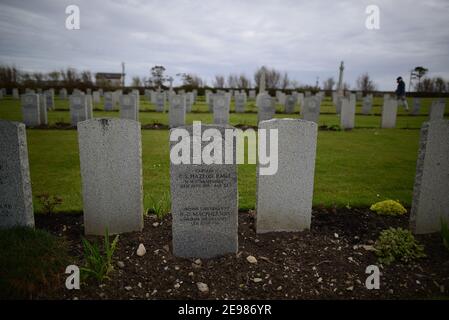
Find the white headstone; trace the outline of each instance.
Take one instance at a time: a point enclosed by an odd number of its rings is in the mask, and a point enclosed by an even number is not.
[[[342,108],[340,118],[340,124],[341,128],[346,129],[353,129],[355,125],[355,114],[356,102],[356,98],[355,94],[351,94],[350,98],[343,98],[342,101]]]
[[[10,228],[16,226],[23,226],[34,227],[34,215],[28,157],[27,142],[25,125],[21,123],[0,120],[0,217],[0,228]]]
[[[214,108],[213,112],[214,118],[214,123],[217,124],[229,124],[230,101],[230,100],[229,96],[218,94],[213,96],[214,102],[213,101]]]
[[[275,99],[271,97],[268,93],[264,93],[258,94],[256,101],[256,105],[258,110],[258,122],[269,120],[273,118],[275,114]]]
[[[170,128],[173,128],[186,125],[185,124],[186,108],[185,95],[181,94],[179,95],[175,95],[171,96],[169,107],[169,122]]]
[[[80,122],[84,121],[88,119],[88,114],[86,98],[85,94],[72,94],[70,97],[69,102],[71,121],[71,125],[73,126],[77,126],[79,122]]]
[[[304,99],[304,103],[302,107],[301,108],[301,114],[303,119],[308,121],[312,121],[318,124],[319,120],[320,110],[320,101],[319,97],[314,96],[310,96],[305,98]]]
[[[382,113],[381,128],[395,128],[396,124],[397,112],[397,101],[396,99],[392,99],[386,98],[388,99],[384,99],[384,103],[382,109]]]
[[[23,120],[26,126],[40,126],[40,118],[39,95],[31,93],[27,94],[21,95],[21,100]]]
[[[317,136],[317,123],[296,119],[273,119],[259,123],[259,130],[266,130],[266,134],[270,136],[277,133],[278,137],[277,149],[271,150],[270,138],[267,137],[267,154],[278,156],[278,168],[276,173],[272,175],[261,175],[262,164],[258,163],[256,219],[256,229],[258,233],[281,231],[298,231],[310,228],[311,220]],[[263,147],[259,138],[259,151]]]
[[[413,194],[413,199],[410,220],[410,224],[413,231],[418,234],[440,232],[442,219],[449,224],[449,120],[434,120],[429,122],[425,122],[421,129],[420,146],[418,156]]]
[[[442,119],[444,118],[445,106],[445,101],[442,99],[437,99],[439,100],[434,100],[431,105],[430,110],[429,121],[432,121]]]
[[[128,119],[136,121],[139,121],[138,115],[137,104],[137,99],[135,94],[131,94],[127,95],[121,95],[120,98],[120,118],[124,119]]]
[[[39,94],[39,107],[40,121],[40,125],[46,125],[48,124],[47,109],[47,104],[46,106],[47,101],[46,96],[43,94]]]
[[[78,133],[84,214],[84,226],[86,234],[97,235],[105,235],[106,228],[110,234],[116,234],[135,231],[141,231],[143,227],[143,196],[142,173],[141,136],[140,123],[132,120],[114,118],[116,119],[92,119],[78,123]]]

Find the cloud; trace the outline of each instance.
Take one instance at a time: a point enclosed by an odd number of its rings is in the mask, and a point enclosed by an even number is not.
[[[428,67],[431,75],[449,76],[449,31],[447,27],[449,12],[449,4],[446,0],[342,1],[247,0],[211,1],[189,0],[152,1],[130,0],[88,0],[69,1],[65,0],[17,1],[8,0],[0,2],[0,62],[15,65],[25,70],[45,72],[70,66],[95,71],[119,72],[121,61],[126,62],[128,81],[134,76],[147,76],[152,65],[164,65],[171,76],[183,72],[191,72],[211,81],[215,74],[244,73],[251,77],[258,66],[266,65],[288,72],[291,78],[305,84],[314,84],[318,76],[321,82],[329,76],[337,77],[339,61],[346,61],[345,80],[354,87],[357,77],[367,71],[383,90],[394,88],[394,79],[399,75],[407,76],[411,68],[421,64]],[[65,7],[72,4],[78,5],[81,13],[81,30],[70,30],[65,29]],[[365,29],[366,7],[371,4],[377,5],[380,10],[380,30]]]

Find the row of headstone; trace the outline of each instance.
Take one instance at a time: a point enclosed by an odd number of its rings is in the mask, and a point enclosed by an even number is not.
[[[194,126],[181,127],[189,134],[189,163],[170,164],[170,174],[173,252],[175,256],[208,258],[224,254],[238,252],[238,186],[237,166],[235,162],[236,148],[235,137],[231,141],[224,139],[223,143],[214,148],[215,162],[210,164],[197,163],[193,165],[195,149],[204,150],[211,140],[201,139],[207,131],[214,141],[219,141],[226,136],[225,131],[236,129],[227,125],[203,125],[195,132]],[[265,164],[258,164],[257,195],[257,217],[256,228],[258,233],[285,231],[296,231],[310,229],[312,204],[317,132],[317,125],[311,122],[294,119],[274,119],[260,122],[260,130],[264,130],[269,136],[264,142],[274,139],[277,143],[267,145],[267,154],[279,154],[277,172],[271,175],[260,174]],[[228,150],[232,150],[233,163],[225,162]],[[177,140],[171,139],[171,150],[177,150]],[[262,148],[260,139],[258,148]]]

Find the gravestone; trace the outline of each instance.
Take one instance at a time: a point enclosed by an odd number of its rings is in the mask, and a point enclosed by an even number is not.
[[[430,108],[429,121],[432,121],[442,119],[444,118],[445,106],[445,101],[441,99],[442,100],[438,99],[438,100],[433,100]]]
[[[135,94],[130,94],[128,95],[124,95],[120,96],[120,118],[125,119],[131,119],[129,120],[139,121],[137,106],[137,99]]]
[[[93,94],[92,93],[92,89],[91,88],[87,88],[86,90],[86,94],[89,95]]]
[[[86,98],[85,94],[72,94],[69,99],[70,114],[71,120],[71,125],[73,126],[77,126],[79,122],[80,122],[84,121],[88,119],[88,112]]]
[[[101,100],[100,99],[100,95],[99,91],[94,91],[92,94],[93,103],[98,104],[99,104]]]
[[[107,111],[112,111],[113,109],[113,93],[111,92],[105,92],[104,95],[104,110]]]
[[[449,224],[449,127],[449,120],[434,120],[429,122],[425,122],[421,128],[420,145],[417,162],[410,219],[410,224],[411,228],[415,233],[420,234],[440,232],[442,219]]]
[[[341,128],[346,129],[352,129],[354,128],[355,118],[356,98],[356,94],[351,94],[350,98],[343,98],[342,101],[342,108],[340,116],[340,124]]]
[[[170,128],[180,127],[185,125],[186,105],[185,98],[186,100],[185,95],[179,94],[181,95],[172,95],[172,96],[169,103],[169,124]]]
[[[386,98],[388,99],[384,99],[384,103],[382,109],[381,129],[382,128],[395,128],[396,124],[397,112],[397,101],[396,99],[392,99]]]
[[[259,93],[256,100],[256,106],[258,110],[258,122],[269,120],[273,118],[275,114],[275,99],[271,97],[268,93],[264,92],[263,93]]]
[[[19,99],[19,90],[16,88],[15,87],[12,91],[12,95],[13,99]]]
[[[246,94],[244,93],[236,93],[235,96],[234,100],[235,104],[235,112],[238,113],[243,113],[245,112],[246,98]]]
[[[372,107],[373,101],[372,95],[368,95],[363,98],[362,109],[362,114],[367,115],[371,114]]]
[[[214,103],[213,101],[214,108],[213,110],[214,124],[228,124],[229,122],[230,103],[230,99],[228,95],[227,95],[218,94],[213,97]]]
[[[99,88],[101,89],[98,90],[100,94],[100,97],[103,97],[104,95],[103,89]]]
[[[87,117],[87,119],[92,119],[93,117],[93,107],[92,96],[91,94],[87,94],[85,95],[86,99]]]
[[[154,92],[154,102],[156,109],[157,112],[164,112],[165,100],[165,93],[163,92]]]
[[[46,100],[46,106],[47,110],[53,110],[54,108],[54,91],[55,90],[51,89],[44,92],[44,93]]]
[[[140,123],[132,120],[116,118],[112,119],[92,119],[78,123],[78,134],[82,187],[84,222],[85,234],[92,235],[104,235],[107,227],[109,234],[116,234],[137,231],[141,231],[143,227],[143,196],[142,173],[141,136]]]
[[[287,95],[285,98],[285,113],[290,114],[294,112],[294,110],[296,103],[297,100],[295,96],[293,95]]]
[[[34,219],[31,184],[29,168],[27,142],[25,125],[21,123],[0,120],[0,217],[0,228],[11,228],[15,226],[23,226],[34,227]]]
[[[346,97],[344,96],[337,96],[335,105],[336,109],[336,114],[340,114],[341,113],[342,105],[342,99]]]
[[[421,100],[420,98],[413,98],[412,106],[411,115],[418,115],[420,114]]]
[[[47,105],[46,107],[47,100],[45,95],[43,94],[39,94],[39,107],[40,121],[40,125],[46,125],[48,124],[47,109]]]
[[[193,92],[188,92],[185,94],[186,104],[186,112],[189,113],[191,112],[193,103],[194,103],[194,99]]]
[[[59,90],[59,98],[62,100],[66,100],[67,98],[67,90],[64,88],[63,88]]]
[[[356,94],[356,99],[357,101],[361,101],[363,98],[363,92],[361,91],[357,91]]]
[[[269,142],[271,137],[266,139],[267,143],[266,149],[268,154],[278,153],[278,169],[276,173],[271,175],[260,174],[262,165],[258,163],[257,176],[256,233],[288,231],[299,231],[310,228],[311,220],[315,162],[318,125],[313,122],[296,119],[273,119],[259,123],[259,131],[263,129],[268,134],[272,134],[270,130],[277,130],[278,138],[277,150],[270,150]],[[261,140],[259,140],[259,150],[261,150]]]
[[[256,97],[256,90],[250,90],[249,93],[249,98],[251,99],[255,99]]]
[[[225,164],[225,149],[232,150],[232,155],[235,161],[235,139],[231,141],[223,139],[223,143],[214,149],[214,155],[222,154],[216,158],[222,163],[204,164],[200,158],[199,164],[170,164],[170,183],[172,206],[172,225],[173,255],[181,257],[190,257],[209,258],[220,255],[238,252],[238,209],[237,164]],[[200,146],[200,151],[210,143],[201,138],[203,133],[209,133],[209,137],[214,141],[218,141],[225,136],[225,129],[235,129],[231,126],[217,125],[202,125],[197,132],[192,126],[182,127],[190,137],[190,163],[192,163],[196,146]],[[172,151],[178,141],[170,141]],[[171,135],[175,132],[178,128],[171,130]]]
[[[39,95],[31,93],[27,94],[21,95],[22,114],[23,118],[23,122],[27,126],[31,126],[31,127],[40,125],[40,118]]]
[[[305,91],[305,97],[311,97],[311,91]]]
[[[311,96],[304,98],[304,105],[301,109],[301,115],[303,120],[312,121],[318,124],[320,112],[320,101],[319,97],[314,96]]]

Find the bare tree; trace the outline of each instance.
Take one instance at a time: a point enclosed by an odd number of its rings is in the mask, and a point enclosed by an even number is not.
[[[81,78],[80,76],[81,83],[82,83],[87,86],[92,86],[93,84],[93,79],[91,71],[85,70],[81,72]]]
[[[0,85],[3,87],[8,87],[17,86],[17,85],[20,80],[20,73],[18,69],[14,66],[10,66],[2,65],[0,67]]]
[[[236,74],[230,74],[227,79],[227,84],[228,88],[238,88],[238,84],[239,76]]]
[[[435,92],[441,93],[446,92],[448,88],[445,80],[441,77],[437,77],[435,78],[434,79],[434,88]]]
[[[220,75],[216,75],[215,78],[214,82],[213,83],[214,88],[224,88],[225,84],[225,80],[224,76]]]
[[[281,89],[285,90],[286,89],[290,86],[290,80],[288,76],[288,74],[289,73],[285,72],[282,78],[281,83],[280,85]]]
[[[183,86],[185,86],[193,88],[198,88],[203,87],[203,80],[198,76],[194,74],[191,74],[185,73],[181,75],[182,77]]]
[[[256,86],[259,86],[260,80],[261,75],[263,70],[265,72],[266,88],[269,89],[276,89],[281,87],[281,80],[282,76],[280,72],[273,68],[268,68],[264,66],[263,66],[257,70],[254,75],[254,79],[256,83]],[[287,78],[288,80],[288,75]]]
[[[237,87],[240,89],[247,89],[251,87],[251,80],[244,75],[245,74],[240,74],[239,78],[238,79]]]
[[[376,91],[377,86],[376,85],[372,79],[370,79],[370,77],[368,73],[366,72],[358,77],[357,82],[357,89],[363,92],[365,95],[374,91]]]
[[[332,91],[334,86],[336,83],[333,77],[330,77],[324,81],[323,82],[323,89],[326,91]]]
[[[134,87],[141,87],[142,83],[141,84],[141,79],[137,76],[136,76],[132,78],[132,81],[131,86]]]
[[[434,79],[430,78],[423,78],[416,86],[416,91],[421,92],[435,92],[435,84]]]

